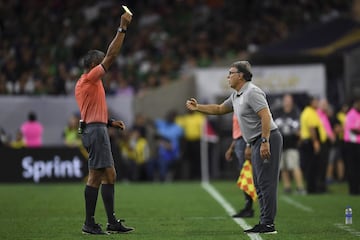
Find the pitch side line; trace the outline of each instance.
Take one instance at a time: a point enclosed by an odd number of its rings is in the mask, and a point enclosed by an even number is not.
[[[294,207],[302,210],[306,212],[313,212],[313,209],[302,204],[294,200],[289,197],[285,196],[282,196],[281,199],[290,205],[294,206]]]
[[[234,214],[235,213],[235,209],[231,206],[231,204],[227,202],[224,198],[212,185],[207,182],[202,182],[202,187],[221,205],[230,216]],[[232,218],[242,229],[246,229],[251,228],[242,218]],[[260,234],[248,234],[249,238],[253,240],[262,240],[262,238],[258,235]]]
[[[355,237],[360,237],[360,231],[357,231],[351,228],[350,226],[339,223],[335,223],[334,226],[336,226],[338,228],[348,232],[352,235],[357,236]]]

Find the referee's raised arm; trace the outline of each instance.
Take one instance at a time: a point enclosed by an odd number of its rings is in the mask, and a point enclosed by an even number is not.
[[[115,60],[122,46],[124,40],[128,25],[129,25],[132,19],[132,15],[131,15],[127,12],[126,12],[122,14],[120,24],[117,30],[116,34],[114,38],[108,47],[106,54],[104,58],[101,63],[102,65],[105,69],[106,72]]]

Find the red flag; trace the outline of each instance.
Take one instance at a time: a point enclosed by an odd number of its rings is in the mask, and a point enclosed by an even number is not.
[[[256,201],[257,197],[257,195],[255,187],[253,180],[252,166],[250,161],[246,159],[240,172],[240,175],[237,181],[237,185],[253,199],[253,201]]]
[[[218,137],[215,131],[209,121],[206,119],[204,124],[203,126],[202,137],[205,141],[213,143],[216,143],[218,141]]]

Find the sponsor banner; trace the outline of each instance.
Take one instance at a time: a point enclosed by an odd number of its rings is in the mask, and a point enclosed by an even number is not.
[[[253,66],[252,69],[253,77],[252,82],[258,86],[268,94],[301,93],[306,93],[322,97],[326,97],[326,79],[325,66],[322,64],[311,64],[307,65],[292,65],[270,66]],[[214,103],[219,96],[227,96],[233,91],[229,86],[227,78],[229,68],[217,67],[216,68],[198,69],[196,72],[196,85],[198,100],[204,102]]]
[[[0,148],[0,158],[1,162],[0,175],[0,182],[32,182],[36,183],[47,182],[61,182],[82,181],[88,174],[87,160],[86,159],[78,148],[54,147],[33,148],[35,149],[26,148],[20,149],[4,148]]]

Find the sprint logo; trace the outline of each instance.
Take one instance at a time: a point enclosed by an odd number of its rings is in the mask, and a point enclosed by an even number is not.
[[[83,174],[81,170],[82,164],[80,157],[74,156],[72,160],[61,160],[60,156],[55,155],[53,159],[49,160],[34,160],[32,156],[27,156],[22,159],[22,163],[23,171],[22,176],[27,179],[31,179],[32,178],[35,183],[39,183],[41,179],[46,177],[49,178],[82,178]]]

